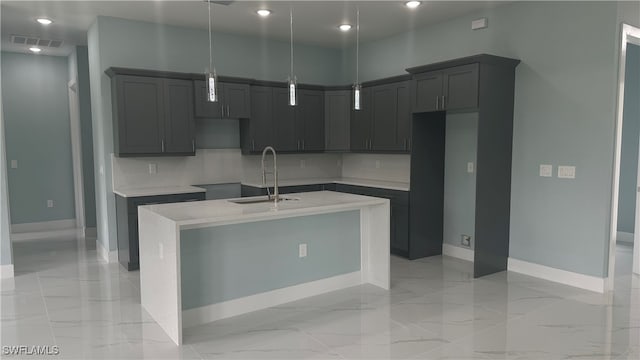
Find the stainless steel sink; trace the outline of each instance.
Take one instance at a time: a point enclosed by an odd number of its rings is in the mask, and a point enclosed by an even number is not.
[[[249,198],[237,199],[227,200],[230,202],[238,204],[246,204],[267,203],[273,203],[275,199],[271,199],[264,197],[261,197],[257,198]],[[285,201],[300,200],[299,198],[289,197],[280,197],[279,200],[280,202]]]

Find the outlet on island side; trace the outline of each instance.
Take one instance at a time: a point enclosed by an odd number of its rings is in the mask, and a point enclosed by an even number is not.
[[[307,244],[299,244],[299,258],[303,258],[307,256]]]
[[[54,207],[54,203],[53,200],[47,200],[47,206],[48,208],[52,208]]]
[[[461,235],[461,245],[468,247],[470,247],[471,240],[471,236],[462,234],[464,235]]]

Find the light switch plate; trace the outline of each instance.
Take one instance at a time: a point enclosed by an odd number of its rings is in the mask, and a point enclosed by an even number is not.
[[[558,169],[558,178],[571,179],[575,179],[576,173],[576,167],[574,166],[559,166]]]
[[[476,30],[483,29],[488,27],[488,22],[487,18],[481,18],[472,21],[471,26],[472,30]]]
[[[302,258],[307,256],[307,244],[299,244],[299,257]]]
[[[157,174],[157,164],[153,163],[148,164],[149,174]]]
[[[468,162],[467,165],[467,173],[473,173],[474,171],[474,163],[472,162]]]
[[[48,208],[52,208],[54,207],[54,203],[53,200],[47,200],[47,206]]]
[[[541,164],[539,168],[539,176],[544,177],[552,177],[553,175],[553,165],[543,164]]]
[[[164,248],[163,243],[159,243],[159,257],[161,260],[164,259]]]
[[[17,169],[18,167],[18,161],[16,160],[11,160],[11,168],[13,169]]]

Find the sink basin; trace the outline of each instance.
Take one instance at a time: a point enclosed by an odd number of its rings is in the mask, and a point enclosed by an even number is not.
[[[274,202],[274,199],[269,199],[265,197],[260,197],[258,198],[247,198],[239,199],[227,200],[230,202],[238,204],[247,204],[266,203],[270,203]],[[279,200],[280,202],[284,201],[299,200],[299,198],[287,197],[280,197]]]

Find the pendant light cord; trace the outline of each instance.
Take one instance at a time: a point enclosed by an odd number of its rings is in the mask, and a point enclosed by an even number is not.
[[[360,22],[360,16],[359,7],[357,8],[356,35],[356,84],[359,84],[359,42]]]
[[[212,21],[211,10],[211,0],[208,0],[208,15],[209,41],[209,72],[213,74],[213,54],[212,50],[213,46],[212,35],[211,25]]]
[[[291,80],[293,80],[294,69],[294,65],[293,61],[294,57],[293,52],[293,9],[294,8],[290,7],[290,62],[291,70],[290,77],[291,75]]]

